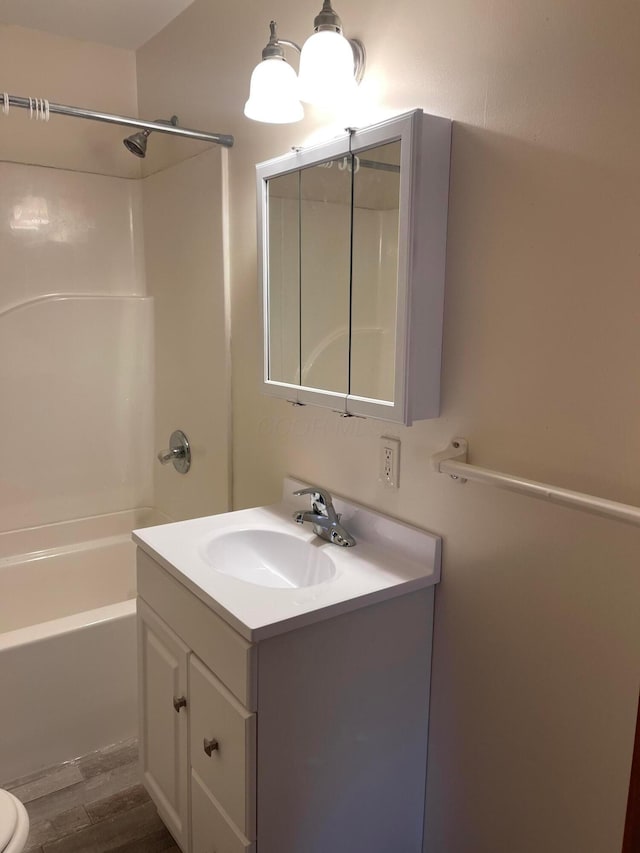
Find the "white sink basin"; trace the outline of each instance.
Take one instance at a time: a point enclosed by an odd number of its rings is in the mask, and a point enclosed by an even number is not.
[[[272,530],[246,529],[222,533],[202,543],[200,553],[207,564],[217,572],[258,586],[274,588],[298,588],[314,586],[331,580],[336,573],[334,562],[321,547],[322,542],[318,540],[310,542],[293,535]]]
[[[310,524],[297,525],[292,518],[294,511],[309,509],[308,497],[292,495],[308,484],[289,478],[284,480],[283,501],[276,505],[246,509],[152,527],[133,532],[135,541],[150,558],[160,562],[177,581],[184,584],[246,640],[253,643],[369,605],[436,584],[440,576],[440,539],[432,534],[333,495],[334,505],[345,527],[357,541],[356,547],[340,547],[315,537]]]

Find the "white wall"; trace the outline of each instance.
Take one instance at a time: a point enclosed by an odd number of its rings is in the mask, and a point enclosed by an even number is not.
[[[282,475],[288,471],[443,535],[443,581],[437,595],[428,794],[428,850],[432,853],[480,853],[487,851],[610,853],[621,845],[640,666],[638,530],[475,486],[456,484],[432,472],[429,457],[457,433],[469,438],[474,462],[627,502],[639,503],[640,411],[637,392],[637,324],[640,308],[637,225],[640,202],[637,96],[640,66],[637,38],[640,9],[627,1],[543,0],[534,4],[479,0],[425,3],[342,0],[338,9],[348,34],[362,38],[368,51],[366,119],[417,106],[454,119],[441,419],[394,430],[402,440],[401,489],[387,492],[377,482],[378,436],[389,429],[379,422],[344,422],[321,410],[296,409],[258,394],[260,345],[256,269],[254,164],[305,142],[324,121],[311,110],[303,125],[279,127],[254,124],[241,116],[250,74],[268,37],[268,20],[275,17],[283,36],[302,42],[319,5],[273,0],[268,10],[256,0],[222,7],[211,0],[199,0],[137,54],[139,78],[157,114],[179,108],[183,123],[237,135],[230,159],[234,444],[234,483],[237,507],[276,500]]]
[[[97,136],[95,124],[53,115],[49,124],[29,120],[28,113],[14,108],[3,118],[0,148],[0,250],[3,272],[0,299],[0,398],[2,402],[3,441],[0,447],[0,531],[11,530],[148,505],[152,502],[152,307],[145,290],[141,220],[142,201],[140,184],[128,178],[141,172],[121,145],[122,131]],[[12,94],[46,97],[53,101],[127,113],[136,112],[135,54],[12,27],[1,27],[0,69],[3,83]]]

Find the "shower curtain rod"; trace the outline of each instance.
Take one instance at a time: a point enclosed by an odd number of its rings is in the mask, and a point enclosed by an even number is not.
[[[230,135],[212,133],[155,122],[146,121],[134,118],[50,102],[46,102],[48,106],[48,113],[64,115],[130,127],[220,144],[225,147],[232,147],[234,143],[234,137]],[[13,106],[24,109],[36,110],[36,99],[0,93],[0,100],[6,108],[5,97],[8,101],[8,107]],[[43,99],[38,99],[41,103]]]

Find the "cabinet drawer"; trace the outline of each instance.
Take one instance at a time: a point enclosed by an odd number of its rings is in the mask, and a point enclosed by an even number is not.
[[[137,549],[137,573],[138,593],[162,619],[166,621],[189,647],[212,669],[231,692],[247,707],[254,711],[256,707],[256,646],[248,642],[191,592],[144,552]]]
[[[189,666],[189,691],[191,703],[191,766],[231,820],[248,839],[255,840],[255,806],[256,718],[236,701],[222,683],[192,654]],[[213,748],[209,746],[209,755],[204,747],[213,741]]]
[[[234,829],[220,812],[217,804],[200,780],[196,773],[192,771],[191,784],[192,808],[192,853],[255,853],[255,843],[249,841]]]

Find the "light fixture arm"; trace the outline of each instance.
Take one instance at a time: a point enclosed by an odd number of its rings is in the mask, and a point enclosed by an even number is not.
[[[294,49],[299,54],[301,53],[301,49],[299,45],[292,41],[285,39],[279,38],[278,43],[282,45],[287,46]]]
[[[299,55],[301,52],[301,47],[294,42],[287,39],[280,38],[277,33],[277,24],[273,19],[270,23],[270,36],[269,41],[262,52],[262,60],[275,58],[284,59],[284,51],[282,46],[292,47]]]
[[[363,42],[358,39],[347,39],[352,49],[354,61],[354,75],[355,79],[358,84],[362,81],[364,75],[366,63],[366,54]]]

